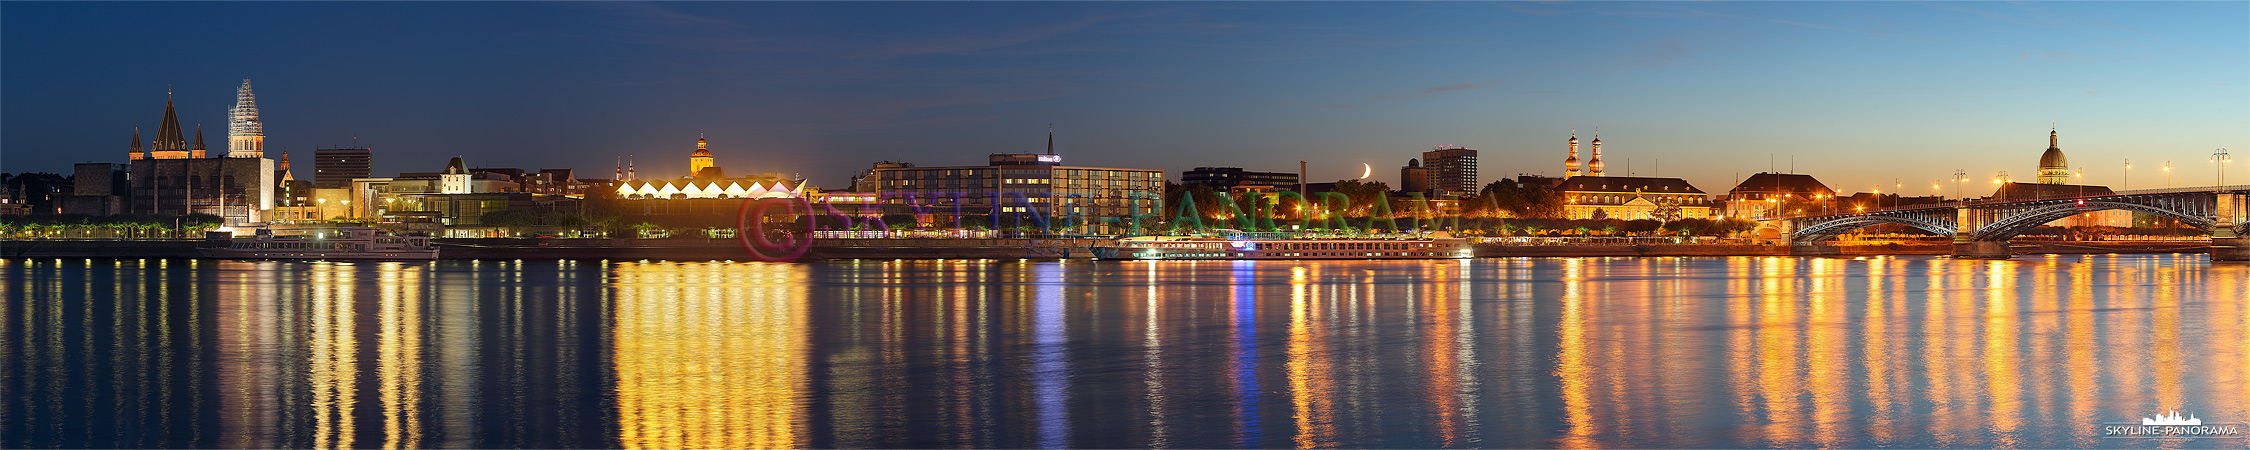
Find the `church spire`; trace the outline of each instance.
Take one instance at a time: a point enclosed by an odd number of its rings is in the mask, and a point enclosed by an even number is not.
[[[193,146],[190,150],[190,158],[202,158],[206,157],[206,148],[204,143],[203,132],[199,122],[195,135]]]
[[[171,92],[168,89],[166,106],[159,127],[158,134],[150,150],[154,152],[175,151],[183,151],[188,150],[176,113]]]
[[[129,148],[128,159],[133,160],[143,159],[146,155],[143,152],[143,148],[141,144],[141,137],[137,126],[135,127]]]

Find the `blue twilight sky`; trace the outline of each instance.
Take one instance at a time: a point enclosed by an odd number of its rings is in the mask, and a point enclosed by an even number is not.
[[[252,78],[265,121],[269,154],[285,147],[302,163],[314,148],[362,143],[377,150],[377,174],[438,170],[455,154],[480,167],[575,168],[586,178],[607,177],[618,158],[632,155],[642,176],[682,176],[697,133],[704,133],[728,173],[794,172],[832,189],[879,159],[934,165],[980,164],[987,153],[1042,151],[1051,122],[1058,150],[1073,165],[1163,169],[1172,175],[1199,165],[1290,172],[1307,159],[1313,181],[1357,177],[1364,162],[1396,187],[1399,166],[1436,144],[1480,149],[1484,182],[1526,173],[1559,175],[1573,123],[1588,141],[1600,126],[1610,175],[1676,176],[1716,194],[1774,161],[1851,193],[1900,180],[1916,195],[1962,168],[1982,182],[2000,171],[2031,180],[2051,122],[2060,124],[2062,148],[2091,184],[2122,185],[2125,161],[2133,159],[2132,188],[2156,188],[2170,159],[2178,183],[2211,184],[2213,148],[2229,148],[2246,159],[2230,167],[2230,180],[2250,181],[2250,7],[2247,2],[1188,3],[575,3],[331,2],[186,3],[0,1],[0,171],[69,171],[69,162],[121,161],[134,126],[153,139],[169,84],[189,133],[200,121],[214,150],[225,147],[225,112],[241,79]]]

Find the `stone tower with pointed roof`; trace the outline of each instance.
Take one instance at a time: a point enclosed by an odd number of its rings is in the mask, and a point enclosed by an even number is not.
[[[158,134],[149,149],[148,158],[157,159],[181,159],[190,157],[188,143],[184,137],[178,119],[171,94],[168,91],[165,108],[159,124]]]
[[[189,158],[203,158],[207,157],[207,149],[204,143],[202,128],[199,123],[197,128],[193,144],[189,151]]]
[[[144,151],[141,142],[141,137],[137,126],[133,133],[132,141],[129,146],[128,160],[139,160],[149,157]]]

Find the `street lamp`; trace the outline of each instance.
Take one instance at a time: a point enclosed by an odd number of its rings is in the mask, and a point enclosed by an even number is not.
[[[2217,186],[2224,186],[2224,164],[2231,162],[2231,156],[2226,148],[2219,148],[2214,151],[2211,161],[2217,164]]]
[[[2171,165],[2169,161],[2167,161],[2162,168],[2166,175],[2166,179],[2165,188],[2171,188],[2172,183],[2171,178]]]
[[[2012,182],[2012,180],[2006,171],[1999,171],[1996,175],[1993,181],[1995,185],[2000,187],[1999,191],[1998,200],[2002,201],[2006,201],[2005,194],[2005,185]]]
[[[1898,178],[1894,178],[1894,200],[1893,209],[1902,206],[1903,196],[1903,183]]]
[[[2125,161],[2124,183],[2123,190],[2130,190],[2130,172],[2132,165],[2128,157]]]
[[[320,217],[315,219],[321,220],[325,220],[327,216],[326,217],[325,210],[325,204],[328,199],[322,198],[315,200],[319,205],[317,212]]]
[[[1963,169],[1957,169],[1952,180],[1956,182],[1957,188],[1956,199],[1959,201],[1966,201],[1965,193],[1962,189],[1962,183],[1969,179],[1969,174]]]

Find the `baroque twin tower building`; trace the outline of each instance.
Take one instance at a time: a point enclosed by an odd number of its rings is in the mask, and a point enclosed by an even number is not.
[[[1592,153],[1591,157],[1585,164],[1588,176],[1604,176],[1604,165],[1601,159],[1601,143],[1597,130],[1594,139],[1590,142]],[[1566,161],[1566,178],[1580,176],[1579,142],[1574,129],[1568,141],[1569,147],[1569,155]]]

